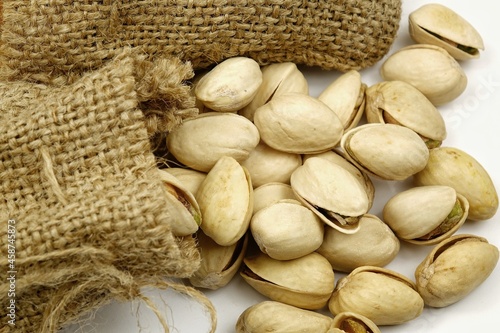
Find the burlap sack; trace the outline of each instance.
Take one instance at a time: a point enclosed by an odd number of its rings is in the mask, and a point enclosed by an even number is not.
[[[186,278],[200,266],[200,255],[193,239],[173,237],[170,225],[173,218],[165,204],[165,189],[158,176],[155,158],[152,154],[147,127],[148,119],[139,107],[159,99],[165,104],[178,107],[192,104],[187,87],[177,81],[192,75],[191,68],[174,59],[163,59],[153,63],[127,52],[95,72],[87,73],[70,85],[57,87],[18,81],[0,84],[0,268],[0,333],[17,332],[24,333],[55,332],[63,326],[113,299],[126,300],[141,298],[152,305],[140,292],[143,286],[173,287],[183,292],[198,295],[195,290],[170,282],[165,278]],[[9,314],[14,314],[15,326],[8,324]],[[11,261],[6,254],[14,254],[16,261]]]
[[[4,14],[4,24],[0,44],[0,80],[25,79],[48,83],[64,73],[75,73],[98,67],[121,52],[124,47],[136,47],[148,55],[176,55],[185,61],[190,61],[195,69],[208,66],[229,57],[241,55],[253,58],[262,64],[287,61],[337,70],[359,69],[371,66],[388,52],[398,30],[401,12],[401,0],[152,0],[140,1],[82,0],[3,0]]]

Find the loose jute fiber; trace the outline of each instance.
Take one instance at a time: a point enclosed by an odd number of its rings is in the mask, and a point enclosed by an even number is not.
[[[97,68],[129,46],[138,48],[147,55],[175,55],[186,61],[190,61],[195,69],[206,67],[227,58],[235,56],[248,56],[263,64],[289,61],[299,64],[319,66],[323,68],[340,70],[359,69],[371,66],[387,53],[398,30],[401,13],[401,0],[166,0],[122,1],[96,0],[3,0],[3,27],[0,50],[0,80],[22,79],[43,82],[60,81],[69,78],[63,73],[78,73],[82,71]]]
[[[211,316],[215,328],[215,315],[209,301],[199,292],[177,281],[190,276],[200,265],[200,255],[194,239],[190,237],[179,238],[172,235],[170,224],[174,219],[164,201],[166,191],[160,179],[150,144],[150,133],[155,131],[157,123],[148,130],[148,117],[140,108],[161,99],[163,104],[182,109],[195,103],[189,97],[189,89],[176,81],[192,74],[192,69],[176,59],[164,59],[153,62],[127,51],[97,70],[85,74],[68,86],[55,86],[17,81],[0,83],[0,249],[0,303],[1,333],[52,333],[112,300],[143,299],[157,314],[166,331],[168,326],[162,315],[142,292],[143,287],[171,288],[195,298],[204,304]],[[15,254],[15,261],[9,261],[7,253]],[[7,323],[13,316],[15,325]]]

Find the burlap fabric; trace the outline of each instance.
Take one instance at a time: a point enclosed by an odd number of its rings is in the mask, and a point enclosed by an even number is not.
[[[208,66],[229,57],[241,55],[253,58],[262,64],[287,61],[337,70],[361,69],[372,65],[388,52],[398,30],[401,12],[401,0],[165,0],[77,1],[71,0],[3,0],[4,22],[0,51],[0,79],[7,80],[23,78],[47,83],[65,72],[74,73],[98,67],[128,46],[140,48],[147,55],[175,55],[186,61],[190,61],[195,69]]]
[[[170,282],[165,278],[186,278],[200,266],[200,256],[193,238],[177,238],[172,235],[170,224],[173,218],[164,203],[165,190],[157,173],[156,161],[151,151],[147,121],[141,106],[157,99],[168,105],[190,105],[188,88],[176,81],[193,73],[176,59],[165,59],[152,63],[127,51],[95,72],[88,72],[69,86],[52,86],[18,81],[0,84],[0,246],[2,255],[0,259],[0,333],[17,332],[24,333],[55,332],[61,327],[113,299],[126,300],[141,298],[152,305],[141,293],[143,286],[173,287],[182,292],[197,295],[195,290]],[[15,300],[15,326],[7,324],[10,300]],[[8,220],[15,220],[15,243],[9,243]],[[7,278],[11,275],[15,271],[15,296],[7,297],[12,286]],[[14,267],[8,260],[9,249],[15,249]],[[158,86],[156,82],[164,82],[164,86]]]

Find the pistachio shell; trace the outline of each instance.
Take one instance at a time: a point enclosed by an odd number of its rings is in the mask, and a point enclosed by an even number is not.
[[[186,187],[188,191],[194,194],[197,192],[200,185],[205,178],[206,177],[206,173],[198,171],[192,169],[176,167],[168,168],[162,169],[171,174],[175,177]]]
[[[482,165],[473,157],[462,150],[452,147],[438,147],[440,148],[431,149],[428,163],[424,169],[414,175],[415,184],[420,186],[425,185],[444,185],[452,187],[466,198],[469,203],[469,208],[468,219],[473,220],[485,220],[494,216],[498,209],[499,203],[498,194],[492,181],[488,173]]]
[[[236,333],[266,333],[270,332],[279,333],[300,333],[304,332],[325,333],[332,333],[330,331],[333,319],[325,315],[312,311],[302,309],[276,301],[264,301],[248,307],[239,317],[236,324]]]
[[[252,218],[250,224],[250,230],[255,241],[261,250],[272,258],[280,260],[289,260],[304,256],[316,250],[321,244],[323,240],[324,230],[324,223],[309,209],[301,205],[288,200],[283,200],[259,210]]]
[[[455,233],[464,223],[468,215],[469,206],[468,201],[451,187],[437,185],[433,186],[429,185],[412,188],[399,193],[388,200],[383,209],[384,220],[396,234],[400,238],[415,244],[426,245],[436,244]],[[451,212],[455,213],[455,209],[458,201],[461,213],[458,216],[450,217]],[[432,233],[434,236],[424,237]]]
[[[189,167],[198,171],[208,172],[222,156],[230,156],[240,162],[248,158],[251,151],[258,145],[260,138],[258,130],[252,122],[240,115],[227,113],[210,112],[201,114],[196,117],[186,120],[170,132],[167,137],[167,147],[170,153],[180,162]]]
[[[357,178],[359,182],[365,189],[368,196],[369,201],[369,205],[368,210],[370,210],[373,204],[375,192],[375,188],[372,181],[368,175],[360,170],[353,164],[346,159],[344,154],[340,151],[335,150],[331,150],[326,152],[315,154],[308,154],[303,156],[303,162],[312,157],[317,157],[324,158],[342,167],[348,171]]]
[[[380,71],[382,78],[386,81],[390,81],[397,80],[406,82],[414,86],[420,91],[435,105],[441,105],[449,102],[455,99],[462,94],[467,85],[467,78],[463,70],[458,63],[447,51],[440,47],[427,44],[417,44],[404,47],[394,53],[387,58],[382,65]]]
[[[188,190],[184,184],[175,177],[162,169],[158,169],[160,180],[164,183],[167,190],[166,195],[166,206],[173,217],[171,220],[172,233],[177,236],[186,236],[194,233],[198,230],[199,226],[202,222],[201,210],[195,196]]]
[[[417,43],[430,44],[442,47],[453,57],[458,60],[466,60],[480,57],[479,50],[484,50],[484,44],[482,38],[476,29],[460,15],[444,5],[434,3],[424,5],[409,14],[409,27],[410,35]]]
[[[348,273],[361,266],[375,266],[382,267],[388,264],[395,258],[399,251],[400,247],[400,242],[391,229],[382,221],[377,216],[370,214],[364,214],[359,221],[359,230],[354,234],[347,234],[340,232],[334,228],[326,227],[323,241],[317,252],[323,255],[330,263],[335,270]]]
[[[415,284],[406,277],[394,271],[387,269],[369,266],[363,266],[354,270],[348,275],[338,281],[328,305],[330,311],[335,315],[342,312],[355,312],[367,317],[377,325],[394,325],[404,323],[416,318],[422,313],[424,305],[423,300],[416,290]]]
[[[253,59],[246,57],[234,57],[225,60],[217,65],[211,70],[203,76],[195,86],[195,92],[196,98],[209,108],[216,111],[231,112],[237,111],[251,102],[262,82],[262,74],[259,64]]]
[[[499,253],[498,248],[491,244],[484,238],[473,235],[464,234],[462,235],[456,235],[445,240],[438,244],[420,264],[415,271],[416,285],[418,291],[424,299],[426,305],[433,307],[445,307],[463,299],[487,279],[497,265],[499,258]]]
[[[274,97],[278,96],[285,93],[294,92],[305,94],[309,94],[308,82],[302,73],[297,67],[295,63],[289,62],[285,62],[281,63],[275,63],[261,67],[262,75],[262,82],[255,96],[249,104],[239,111],[240,114],[250,120],[253,121],[255,110],[268,102]]]
[[[200,207],[203,218],[203,224],[202,229],[205,234],[210,237],[218,244],[224,246],[229,246],[237,242],[245,233],[248,229],[251,217],[253,205],[253,191],[251,181],[247,171],[232,157],[224,156],[214,166],[207,175],[196,194],[196,198]]]
[[[336,315],[333,320],[333,327],[338,328],[342,330],[342,332],[355,333],[381,333],[380,329],[379,329],[375,323],[368,318],[357,313],[351,312],[341,312]]]
[[[328,150],[336,146],[340,140],[343,132],[343,127],[338,116],[327,105],[315,98],[305,94],[299,93],[287,93],[274,97],[271,101],[260,107],[255,111],[254,122],[259,131],[262,140],[269,146],[277,150],[298,154],[309,153],[315,153]]]
[[[284,199],[297,199],[290,185],[282,183],[276,182],[272,182],[270,183],[264,184],[254,189],[253,195],[254,199],[253,214],[254,214],[261,209]]]
[[[330,264],[324,257],[314,252],[296,259],[288,260],[276,260],[262,253],[257,256],[244,259],[245,266],[240,274],[247,283],[260,293],[268,297],[272,300],[281,302],[301,308],[311,310],[320,309],[326,305],[330,297],[334,287],[334,272]]]
[[[242,166],[246,167],[251,176],[252,180],[253,186],[257,187],[270,182],[274,182],[289,183],[291,174],[296,168],[302,164],[302,157],[298,154],[289,153],[277,150],[270,147],[261,141],[250,153],[248,158],[241,162]]]
[[[236,274],[243,262],[248,244],[248,233],[234,244],[229,246],[222,246],[213,241],[210,237],[206,236],[203,232],[197,232],[198,247],[201,255],[201,265],[197,271],[189,278],[190,283],[195,287],[204,288],[215,290],[219,289],[227,285]]]
[[[426,166],[429,155],[429,151],[426,145],[414,131],[402,126],[391,124],[365,124],[352,129],[344,134],[341,141],[341,146],[346,154],[346,158],[361,170],[369,174],[382,179],[391,180],[404,180],[420,171]]]
[[[342,232],[349,233],[353,233],[357,231],[359,227],[357,222],[358,218],[368,212],[369,200],[365,188],[360,184],[357,178],[344,168],[323,158],[318,157],[314,157],[306,160],[303,165],[295,170],[291,177],[291,185],[294,192],[301,202],[308,207],[324,221],[328,225]]]
[[[366,115],[368,123],[394,123],[408,128],[414,131],[421,136],[430,148],[441,145],[447,134],[444,120],[442,116],[433,104],[417,89],[408,83],[401,81],[386,81],[375,84],[369,87],[366,92]]]
[[[363,114],[365,103],[364,92],[365,94],[366,85],[362,83],[360,73],[354,70],[350,70],[339,77],[326,88],[321,93],[317,98],[324,103],[337,114],[342,123],[344,130],[347,130],[356,126],[359,122]]]

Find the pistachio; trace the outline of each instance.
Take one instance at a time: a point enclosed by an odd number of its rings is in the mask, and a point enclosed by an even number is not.
[[[409,26],[410,36],[418,43],[437,45],[445,49],[452,56],[458,60],[466,60],[480,57],[479,50],[484,50],[483,40],[478,32],[472,25],[456,12],[445,6],[440,4],[433,3],[424,5],[409,14]]]
[[[171,220],[172,233],[177,236],[186,236],[194,233],[198,230],[199,226],[202,222],[202,216],[200,207],[194,195],[188,190],[184,184],[175,177],[162,169],[158,169],[158,174],[166,189],[166,198],[167,202],[166,206],[172,215],[176,217]]]
[[[342,123],[344,130],[348,130],[356,126],[359,122],[364,111],[365,103],[365,94],[366,84],[362,83],[360,73],[354,70],[350,70],[339,77],[328,86],[317,98],[324,103],[337,114]]]
[[[383,209],[384,220],[396,234],[400,238],[414,244],[427,245],[436,244],[455,233],[464,223],[468,215],[469,205],[467,199],[463,196],[457,193],[452,187],[436,185],[434,186],[429,185],[412,188],[399,193],[388,200]]]
[[[416,44],[402,48],[388,57],[381,66],[380,73],[382,77],[385,81],[391,81],[396,80],[406,82],[414,86],[420,91],[435,105],[441,105],[449,102],[455,99],[462,94],[467,85],[467,78],[459,63],[445,50],[438,46],[427,44]]]
[[[244,259],[244,267],[240,274],[248,284],[260,293],[272,300],[281,302],[301,308],[312,310],[320,309],[326,305],[330,297],[334,287],[334,272],[328,261],[324,257],[314,252],[299,258],[288,260],[276,260],[263,253]]]
[[[312,157],[317,157],[324,158],[342,167],[348,171],[357,178],[360,184],[364,187],[366,192],[368,196],[369,202],[368,210],[370,210],[373,204],[375,192],[375,189],[372,181],[368,175],[360,170],[345,158],[342,151],[335,150],[331,150],[326,152],[315,154],[308,154],[303,156],[303,162]]]
[[[341,312],[336,315],[333,320],[333,327],[338,328],[343,332],[348,333],[381,333],[379,328],[368,318],[362,315],[352,312]]]
[[[289,153],[277,150],[270,147],[261,141],[250,153],[248,158],[241,162],[242,166],[246,167],[251,176],[253,186],[257,187],[270,182],[274,182],[289,183],[292,172],[302,164],[302,157],[298,154]]]
[[[445,185],[454,188],[456,192],[464,196],[469,203],[469,207],[468,220],[485,220],[493,217],[498,209],[499,203],[498,194],[491,178],[483,166],[473,157],[462,150],[452,147],[438,147],[440,148],[431,149],[428,163],[424,169],[414,175],[415,184],[420,186],[425,185]]]
[[[401,81],[386,81],[375,84],[369,87],[366,92],[366,115],[368,123],[390,123],[400,125],[408,128],[416,132],[424,141],[428,148],[434,148],[441,145],[442,141],[446,138],[446,126],[443,118],[434,105],[417,89],[408,83]]]
[[[415,132],[403,126],[391,124],[365,124],[352,129],[345,133],[341,141],[341,146],[345,153],[346,158],[361,170],[366,173],[387,180],[404,180],[420,171],[426,166],[429,156],[429,150],[425,144]]]
[[[176,167],[167,168],[163,169],[163,170],[169,173],[175,177],[186,187],[188,191],[195,195],[198,190],[199,186],[206,176],[206,173],[187,168]]]
[[[203,232],[198,232],[196,236],[201,256],[201,266],[190,276],[189,280],[192,285],[196,287],[217,290],[227,285],[236,274],[243,262],[248,244],[248,233],[237,242],[229,246],[222,246],[213,241],[210,237],[206,236]]]
[[[285,62],[281,63],[275,63],[261,67],[262,75],[262,82],[256,94],[250,103],[238,112],[238,113],[252,121],[253,121],[255,110],[268,102],[274,97],[278,96],[285,93],[294,92],[309,94],[309,89],[307,80],[294,63],[290,62]]]
[[[439,243],[420,264],[415,271],[416,285],[418,291],[424,299],[426,305],[433,307],[445,307],[463,299],[487,279],[494,269],[499,259],[499,253],[498,248],[491,244],[485,239],[478,236],[467,234],[453,236]]]
[[[213,112],[208,112],[184,121],[170,132],[167,137],[167,147],[169,151],[178,161],[195,170],[204,172],[208,172],[222,156],[230,156],[240,162],[248,158],[251,151],[258,145],[260,138],[258,130],[253,123],[244,117],[236,114]]]
[[[330,311],[335,315],[344,312],[355,312],[368,318],[377,325],[394,325],[404,323],[416,318],[422,313],[424,305],[424,301],[417,291],[414,283],[409,279],[401,274],[391,270],[383,268],[368,266],[363,266],[354,270],[347,276],[338,280],[337,284],[328,305]]]
[[[252,213],[253,205],[253,191],[250,177],[247,171],[232,157],[225,156],[221,158],[208,173],[205,179],[201,184],[196,194],[196,198],[200,207],[203,218],[203,224],[202,229],[205,234],[210,237],[218,244],[224,246],[229,246],[235,243],[245,234],[248,229]]]
[[[262,82],[262,74],[259,64],[253,59],[246,57],[234,57],[225,60],[217,65],[200,79],[195,86],[195,97],[207,107],[215,111],[230,112],[238,111],[251,102]]]
[[[268,206],[258,211],[252,218],[250,224],[250,231],[255,241],[261,250],[272,258],[280,260],[288,260],[297,258],[308,254],[318,249],[323,240],[324,230],[324,224],[312,211],[305,207],[295,200],[283,200]]]
[[[330,263],[335,270],[348,273],[361,266],[375,266],[382,267],[388,264],[395,258],[399,251],[400,247],[400,242],[391,229],[381,220],[377,216],[370,214],[364,214],[359,221],[359,230],[353,234],[346,234],[330,227],[325,227],[325,235],[322,243],[317,252],[323,255]]]
[[[261,209],[273,204],[284,199],[293,199],[297,200],[297,198],[293,192],[293,190],[289,184],[282,183],[276,182],[269,182],[271,183],[264,184],[254,189],[253,194],[254,199],[253,214],[254,215]]]
[[[269,146],[277,150],[298,154],[309,153],[315,153],[329,150],[337,145],[343,133],[343,127],[338,116],[327,105],[315,98],[305,94],[299,93],[287,93],[274,97],[271,101],[260,107],[255,111],[254,118],[254,122],[259,131],[262,140]]]
[[[330,331],[333,321],[333,319],[325,315],[312,311],[299,308],[279,302],[273,301],[264,301],[248,307],[239,317],[236,324],[236,333],[266,333],[270,332],[279,333],[299,333],[303,332],[326,333],[333,333]]]
[[[369,201],[365,188],[360,184],[357,178],[344,168],[323,158],[317,157],[313,157],[306,160],[303,165],[298,168],[292,173],[291,180],[291,185],[294,192],[299,200],[321,218],[323,222],[336,229],[342,232],[349,233],[354,233],[359,229],[358,222],[359,218],[368,211]]]

